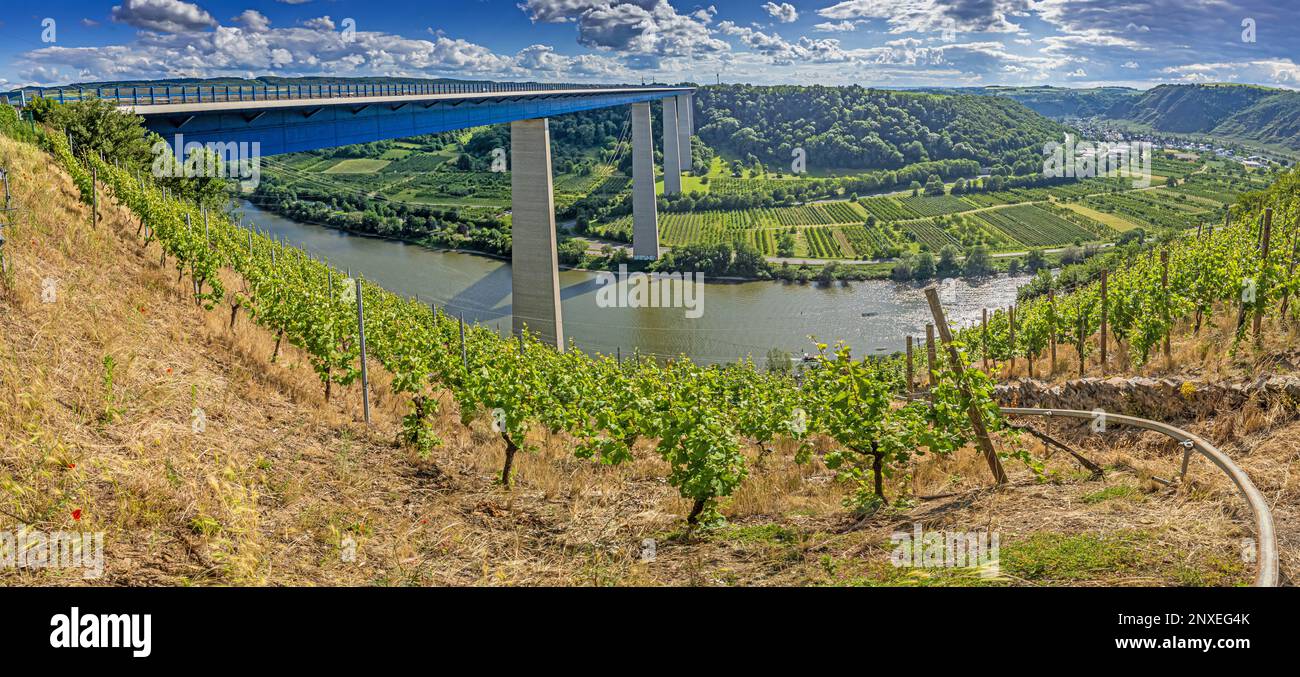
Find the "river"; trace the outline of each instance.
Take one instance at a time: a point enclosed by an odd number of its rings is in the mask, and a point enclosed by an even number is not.
[[[582,271],[560,271],[564,334],[588,352],[639,352],[663,356],[688,355],[697,362],[728,362],[750,354],[761,365],[767,350],[775,346],[796,355],[815,350],[807,336],[829,343],[845,339],[859,355],[891,352],[904,349],[906,335],[923,337],[930,314],[920,285],[876,280],[829,286],[775,282],[709,282],[704,289],[700,317],[689,319],[684,308],[610,308],[597,305],[597,275]],[[257,228],[329,261],[335,268],[352,270],[396,293],[435,303],[450,313],[509,332],[511,325],[511,276],[509,263],[473,254],[434,251],[406,243],[354,235],[321,226],[300,223],[260,209],[245,200],[241,207]],[[1016,289],[1030,278],[1001,276],[984,281],[944,280],[940,296],[951,321],[964,325],[978,322],[982,308],[1003,307],[1014,302]]]

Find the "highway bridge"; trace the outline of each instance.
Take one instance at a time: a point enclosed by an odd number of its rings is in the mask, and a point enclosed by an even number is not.
[[[681,172],[692,165],[690,139],[693,128],[693,87],[586,86],[521,83],[424,82],[380,84],[357,83],[262,86],[186,85],[15,90],[3,96],[10,104],[23,107],[37,96],[66,103],[89,98],[105,99],[143,118],[145,126],[169,141],[182,134],[185,144],[259,143],[261,154],[272,155],[449,131],[490,124],[511,123],[513,329],[517,333],[526,328],[562,350],[565,344],[559,291],[556,229],[548,117],[615,106],[630,106],[632,117],[633,214],[633,256],[651,260],[659,257],[651,104],[661,106],[664,192],[670,195],[682,192]]]

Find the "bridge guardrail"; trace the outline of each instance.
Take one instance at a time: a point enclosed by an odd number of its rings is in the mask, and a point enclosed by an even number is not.
[[[95,98],[109,100],[121,105],[152,105],[190,103],[328,99],[387,96],[512,93],[565,90],[644,89],[659,89],[663,86],[602,85],[559,83],[431,82],[427,83],[373,83],[274,85],[159,85],[154,86],[23,88],[3,94],[5,103],[23,108],[31,99],[44,98],[68,103]]]

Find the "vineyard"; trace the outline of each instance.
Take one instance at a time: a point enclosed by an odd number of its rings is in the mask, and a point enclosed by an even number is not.
[[[980,212],[977,216],[1013,240],[1030,247],[1042,247],[1062,244],[1077,240],[1087,241],[1096,238],[1093,233],[1050,212],[1032,205],[1027,205]]]
[[[923,217],[939,216],[976,209],[975,205],[957,196],[946,195],[944,196],[911,196],[898,198],[898,201],[908,209]]]
[[[406,408],[400,442],[425,456],[442,442],[431,421],[451,401],[464,426],[490,427],[501,449],[500,485],[508,490],[519,472],[518,456],[536,452],[539,438],[560,435],[572,440],[578,462],[614,467],[651,454],[661,465],[664,481],[684,499],[688,524],[718,524],[721,499],[732,496],[755,469],[744,449],[787,450],[805,461],[817,454],[849,490],[845,509],[858,515],[888,503],[883,479],[907,472],[920,454],[944,459],[977,441],[968,412],[978,410],[1003,450],[989,462],[1015,459],[1034,464],[993,404],[991,378],[982,370],[936,368],[927,401],[906,399],[912,387],[899,359],[855,359],[848,346],[819,344],[812,365],[799,376],[761,372],[751,364],[702,367],[683,357],[666,363],[636,355],[627,359],[547,348],[531,336],[504,338],[484,326],[465,325],[439,310],[344,275],[323,262],[241,226],[229,217],[168,194],[142,171],[91,155],[74,156],[62,133],[44,133],[41,142],[69,173],[86,202],[117,201],[140,218],[139,238],[193,285],[192,299],[207,311],[252,322],[304,354],[327,400],[340,389],[364,383],[367,360],[389,377],[381,381]],[[1295,289],[1292,261],[1298,206],[1296,174],[1285,176],[1268,193],[1248,196],[1234,207],[1231,226],[1171,243],[1167,283],[1160,262],[1143,257],[1111,275],[1106,297],[1093,285],[1021,305],[1014,314],[995,312],[988,326],[960,331],[956,342],[967,354],[952,361],[969,368],[985,355],[999,362],[1041,354],[1055,337],[1070,337],[1077,321],[1080,353],[1103,322],[1139,364],[1178,321],[1231,308],[1246,279],[1258,295],[1239,305],[1242,316],[1296,315],[1286,304]],[[804,226],[806,244],[827,256],[844,255],[859,242],[877,248],[870,230],[855,226]],[[1023,229],[1046,228],[1044,215],[1069,223],[1044,208],[1021,206],[990,212],[1015,214]],[[934,223],[930,219],[907,222],[908,228]]]
[[[932,251],[938,251],[948,245],[960,246],[961,242],[944,229],[935,225],[931,220],[913,220],[903,224],[908,238]]]
[[[785,178],[785,179],[713,177],[708,184],[708,192],[713,195],[724,196],[744,196],[786,189],[796,189],[808,181],[807,179]]]
[[[1164,199],[1153,191],[1109,194],[1086,198],[1083,205],[1104,213],[1113,213],[1132,221],[1148,224],[1155,229],[1178,229],[1190,227],[1212,220],[1217,220],[1221,212],[1202,205],[1191,205]]]
[[[919,214],[906,207],[897,200],[891,197],[873,197],[864,199],[859,202],[868,213],[883,221],[899,221],[918,218]]]
[[[1190,232],[1168,245],[1160,257],[1144,256],[1109,274],[1103,296],[1101,282],[1094,282],[1052,299],[1036,299],[1016,309],[1014,335],[1010,330],[1010,314],[998,310],[990,317],[988,328],[965,331],[971,346],[989,346],[984,353],[994,360],[1041,355],[1052,341],[1074,343],[1083,355],[1106,349],[1085,342],[1102,330],[1125,349],[1134,365],[1146,364],[1179,323],[1191,321],[1196,328],[1209,321],[1215,312],[1231,313],[1237,320],[1237,343],[1247,340],[1252,317],[1257,338],[1262,317],[1275,314],[1288,323],[1296,321],[1296,305],[1290,302],[1300,286],[1296,272],[1297,217],[1300,213],[1300,175],[1294,172],[1284,175],[1266,191],[1250,194],[1231,208],[1227,227],[1208,225],[1203,230]]]
[[[804,237],[809,255],[818,258],[843,258],[844,254],[835,235],[835,231],[831,228],[811,227],[801,230]]]

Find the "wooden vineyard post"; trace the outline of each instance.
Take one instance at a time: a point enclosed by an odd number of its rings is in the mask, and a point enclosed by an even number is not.
[[[1083,378],[1085,374],[1085,348],[1084,344],[1085,318],[1081,310],[1079,320],[1077,343],[1079,368],[1079,377]]]
[[[1056,368],[1057,356],[1057,337],[1055,303],[1055,296],[1054,289],[1049,290],[1049,309],[1052,320],[1050,324],[1050,354],[1051,364],[1049,370],[1049,376],[1054,376]]]
[[[996,483],[1000,485],[1006,483],[1007,477],[987,431],[979,406],[974,401],[964,381],[964,368],[939,300],[937,288],[932,286],[924,290],[935,322],[938,326],[941,337],[947,349],[950,362],[960,390],[968,402],[968,412],[977,443],[988,464]]]
[[[467,356],[467,352],[465,340],[465,325],[463,311],[459,318],[459,327],[460,347],[463,367],[468,369]]]
[[[1169,251],[1163,248],[1161,252],[1162,276],[1162,293],[1164,301],[1163,305],[1163,319],[1165,326],[1165,334],[1163,338],[1163,348],[1166,360],[1167,369],[1173,366],[1171,347],[1171,336],[1170,317],[1168,309],[1169,297],[1168,283],[1169,273]]]
[[[357,318],[359,337],[360,359],[364,420],[368,426],[371,422],[368,386],[368,377],[363,302],[362,280],[359,276],[355,281],[356,296]]]
[[[92,229],[97,229],[98,205],[97,176],[97,166],[92,165]]]
[[[914,382],[913,373],[914,366],[913,361],[913,337],[909,335],[906,338],[906,393],[909,399],[913,391],[913,386]]]
[[[1253,324],[1253,333],[1257,343],[1262,340],[1262,319],[1265,308],[1263,301],[1267,294],[1268,263],[1271,241],[1271,228],[1273,209],[1269,206],[1265,210],[1261,238],[1261,271],[1259,283],[1259,288],[1256,292],[1255,313]]]
[[[989,371],[988,342],[988,308],[982,308],[982,324],[981,347],[983,366],[986,375]]]
[[[1103,377],[1106,373],[1106,367],[1108,359],[1108,285],[1109,270],[1103,270],[1101,274],[1101,305],[1100,328],[1100,364]]]
[[[1294,278],[1297,265],[1297,256],[1300,251],[1300,228],[1297,228],[1293,236],[1293,244],[1288,267],[1287,280],[1289,281]],[[1287,319],[1290,295],[1289,286],[1284,292],[1280,310],[1280,320],[1284,323],[1288,323]]]
[[[927,324],[926,328],[927,342],[927,363],[928,373],[927,382],[927,389],[932,389],[936,379],[937,361],[935,339],[935,328],[933,324]]]
[[[1015,368],[1016,322],[1015,321],[1015,305],[1008,306],[1009,338],[1008,348],[1009,354],[1009,370],[1007,375],[1009,379],[1014,376]]]

